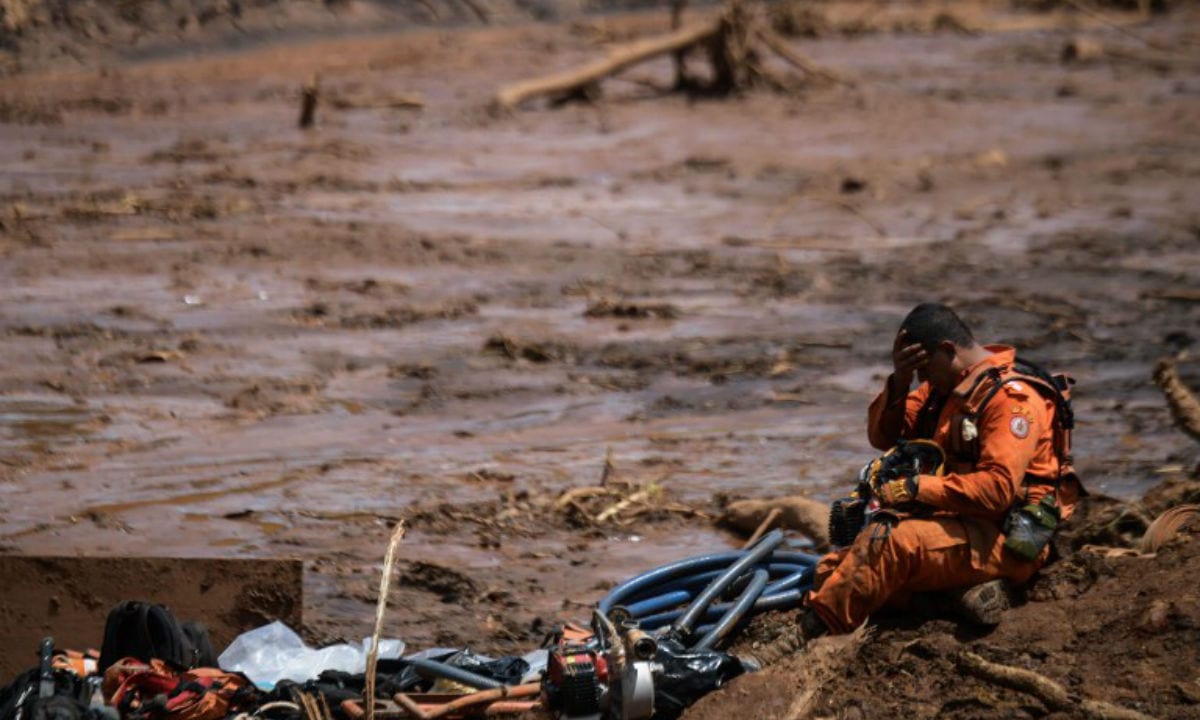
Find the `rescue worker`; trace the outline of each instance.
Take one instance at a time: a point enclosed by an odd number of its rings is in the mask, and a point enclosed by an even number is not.
[[[807,595],[799,626],[803,636],[853,631],[884,605],[904,607],[914,592],[959,590],[960,604],[982,624],[995,624],[1009,603],[1008,584],[1021,585],[1046,562],[1050,545],[1025,550],[1030,559],[1006,546],[1006,518],[1021,508],[1056,508],[1060,520],[1069,518],[1081,489],[1069,463],[1069,449],[1055,431],[1056,400],[1016,367],[1013,347],[978,344],[964,322],[947,306],[927,302],[913,309],[903,321],[892,346],[893,371],[868,410],[868,439],[874,447],[885,451],[901,441],[925,438],[935,441],[946,453],[945,474],[909,474],[879,482],[873,491],[884,509],[924,508],[914,515],[899,512],[900,521],[870,523],[849,546],[827,555],[818,563],[813,590]]]

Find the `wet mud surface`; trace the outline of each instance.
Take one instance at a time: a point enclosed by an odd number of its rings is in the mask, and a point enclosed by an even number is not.
[[[434,644],[523,653],[555,618],[575,617],[616,581],[667,561],[740,543],[711,523],[725,498],[805,493],[824,501],[840,495],[871,452],[864,435],[865,408],[889,371],[891,337],[901,316],[919,300],[951,301],[985,340],[1017,344],[1031,357],[1077,376],[1077,463],[1092,490],[1127,498],[1196,465],[1200,451],[1178,431],[1150,377],[1156,359],[1192,347],[1200,330],[1200,81],[1193,9],[1137,24],[1135,37],[1084,17],[1018,14],[992,3],[968,7],[983,33],[895,23],[882,33],[824,34],[796,46],[856,84],[712,101],[661,94],[672,67],[656,61],[606,83],[602,101],[495,116],[486,105],[499,84],[593,59],[611,39],[665,28],[662,16],[617,17],[566,24],[379,35],[5,78],[0,94],[0,546],[5,553],[301,558],[306,565],[305,634],[315,642],[368,634],[382,556],[393,523],[409,523],[387,632],[417,649]],[[324,96],[315,129],[296,129],[299,88],[315,71]],[[1080,33],[1103,44],[1102,56],[1063,64],[1062,47]],[[601,480],[621,491],[575,508],[561,494]],[[654,502],[596,519],[639,488]],[[415,94],[424,108],[379,107],[373,99]],[[1179,372],[1195,388],[1200,366],[1184,358]]]

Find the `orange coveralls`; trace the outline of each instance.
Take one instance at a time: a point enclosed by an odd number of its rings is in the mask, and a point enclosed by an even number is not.
[[[1053,446],[1053,402],[1020,380],[1006,380],[975,421],[978,431],[978,460],[974,462],[948,454],[947,475],[920,475],[917,500],[938,509],[932,517],[903,519],[884,534],[882,526],[869,525],[850,546],[824,556],[816,568],[814,588],[806,601],[833,633],[851,632],[884,604],[904,606],[912,592],[947,590],[1005,577],[1021,585],[1043,564],[1049,552],[1048,547],[1036,561],[1026,561],[1003,548],[1002,524],[1007,511],[1020,500],[1036,501],[1052,488],[1044,484],[1023,484],[1026,474],[1056,479],[1060,465]],[[892,448],[899,439],[913,439],[917,415],[932,391],[928,383],[923,383],[905,397],[891,398],[887,388],[870,404],[867,433],[872,446],[882,450]],[[965,371],[939,414],[932,439],[945,449],[951,446],[952,423],[961,423],[961,412],[978,375],[993,366],[1006,370],[1016,358],[1014,348],[996,345],[985,347],[994,354]],[[1072,513],[1079,488],[1073,483],[1064,483],[1057,494],[1063,520]]]

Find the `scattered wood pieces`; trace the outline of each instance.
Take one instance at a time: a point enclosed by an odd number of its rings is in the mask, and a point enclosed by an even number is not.
[[[633,493],[627,497],[610,506],[595,516],[594,521],[597,524],[602,524],[631,506],[645,501],[651,497],[652,493],[656,492],[658,488],[652,487],[648,487]]]
[[[573,503],[576,503],[583,499],[599,496],[605,496],[610,495],[614,492],[609,488],[600,486],[583,486],[585,487],[574,488],[563,493],[557,500],[555,504],[557,508],[563,508]]]
[[[1188,435],[1200,442],[1200,402],[1188,387],[1183,384],[1178,375],[1175,361],[1165,357],[1158,363],[1154,372],[1154,380],[1165,396],[1175,421]]]
[[[1154,720],[1151,716],[1102,701],[1075,698],[1060,684],[1034,671],[990,662],[971,652],[965,651],[958,656],[958,664],[967,672],[983,680],[997,684],[1031,695],[1039,700],[1052,712],[1066,712],[1081,711],[1084,716],[1098,720]]]

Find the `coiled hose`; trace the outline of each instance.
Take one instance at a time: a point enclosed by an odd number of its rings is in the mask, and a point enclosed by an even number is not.
[[[598,604],[599,611],[619,622],[636,621],[641,630],[682,638],[692,650],[709,649],[727,637],[730,631],[752,615],[769,610],[784,610],[798,607],[805,593],[811,588],[814,568],[820,557],[810,553],[780,548],[784,536],[777,530],[766,535],[750,549],[708,554],[675,562],[647,571],[616,586]],[[737,590],[738,596],[733,601],[719,602],[729,590]]]

